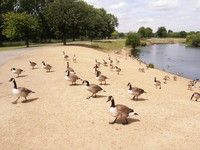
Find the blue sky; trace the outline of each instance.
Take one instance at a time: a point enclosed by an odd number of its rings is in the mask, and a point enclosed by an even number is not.
[[[84,0],[88,3],[92,5],[97,8],[103,8],[109,13],[115,15],[118,19],[119,25],[117,29],[119,32],[138,31],[139,27],[143,26],[152,28],[155,33],[160,26],[165,26],[167,30],[178,31],[200,31],[200,0]]]

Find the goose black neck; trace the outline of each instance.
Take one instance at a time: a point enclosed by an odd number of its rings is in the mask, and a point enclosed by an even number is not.
[[[155,83],[156,82],[156,78],[154,78]]]
[[[14,89],[17,89],[17,85],[15,80],[13,81],[14,85]]]
[[[96,77],[99,77],[100,74],[98,70],[96,73]]]
[[[115,107],[115,102],[113,98],[111,101],[111,107]]]
[[[129,90],[133,89],[132,88],[131,84],[130,86],[129,84]]]

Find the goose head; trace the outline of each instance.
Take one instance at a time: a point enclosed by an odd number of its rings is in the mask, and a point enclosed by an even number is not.
[[[89,82],[86,80],[85,80],[81,83],[87,86],[89,86]]]
[[[45,63],[46,62],[42,61],[42,64],[45,65]]]
[[[15,68],[11,68],[11,71],[15,71],[17,69]]]
[[[113,101],[114,101],[114,100],[113,96],[108,96],[108,100],[105,102]]]
[[[11,82],[16,81],[14,80],[16,79],[12,78],[8,81]]]

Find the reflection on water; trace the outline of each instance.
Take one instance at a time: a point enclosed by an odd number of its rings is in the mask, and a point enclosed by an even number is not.
[[[132,50],[132,55],[136,56],[140,59],[146,63],[152,63],[158,68],[172,73],[176,73],[179,72],[182,76],[193,79],[200,78],[200,66],[199,68],[200,62],[200,48],[195,48],[187,47],[183,44],[154,44],[156,45],[152,45],[144,47],[140,47],[139,50],[134,51],[134,53]]]

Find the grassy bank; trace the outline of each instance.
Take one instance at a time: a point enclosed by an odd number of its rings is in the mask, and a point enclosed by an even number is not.
[[[91,42],[89,41],[77,41],[71,42],[73,41],[68,41],[67,44],[71,45],[75,45],[88,47],[92,48],[106,52],[111,51],[115,51],[119,52],[124,46],[125,48],[125,39],[114,39],[109,40],[96,40]],[[171,43],[169,44],[178,43],[185,43],[185,39],[179,38],[150,38],[148,39],[143,39],[142,41],[146,43],[147,45],[158,44],[166,44]],[[23,45],[7,45],[3,47],[0,47],[0,51],[10,50],[17,49],[25,48],[27,46]],[[56,42],[54,42],[42,44],[36,44],[32,43],[31,42],[30,47],[45,46],[51,44],[58,43],[58,41]],[[131,47],[127,48],[130,49],[130,48]],[[61,42],[60,40],[59,42]]]
[[[185,40],[187,39],[183,38],[151,38],[142,40],[144,42],[148,45],[157,44],[170,44],[181,43],[185,43]]]

